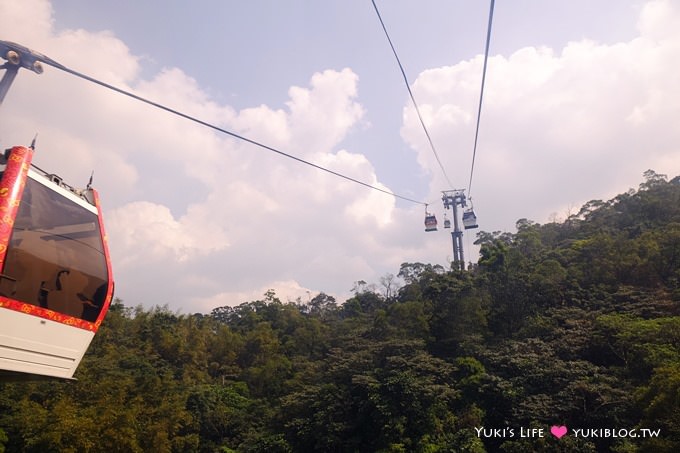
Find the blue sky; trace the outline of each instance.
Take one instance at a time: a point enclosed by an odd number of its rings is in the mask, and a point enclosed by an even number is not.
[[[48,68],[43,75],[21,74],[0,111],[0,138],[7,147],[40,133],[37,163],[75,183],[85,182],[92,168],[105,208],[118,294],[127,304],[168,305],[183,312],[208,311],[216,306],[256,299],[271,287],[283,298],[308,297],[322,291],[344,298],[357,279],[376,283],[406,260],[444,264],[452,257],[448,232],[423,233],[423,207],[362,188],[142,105]],[[434,202],[431,208],[441,217],[440,191],[450,189],[436,163],[408,99],[408,94],[370,1],[197,1],[0,1],[0,38],[24,44],[66,65],[303,158],[411,198]],[[669,1],[546,1],[497,1],[473,190],[481,230],[512,230],[517,219],[528,218],[541,223],[562,219],[591,199],[607,199],[640,183],[647,168],[673,176],[680,173],[680,138],[673,121],[679,109],[677,50],[680,42],[679,6]],[[447,173],[458,188],[467,188],[489,4],[485,2],[439,1],[376,1],[401,59]],[[475,235],[466,234],[468,251]]]

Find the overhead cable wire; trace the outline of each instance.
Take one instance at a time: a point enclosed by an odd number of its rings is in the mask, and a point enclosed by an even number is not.
[[[468,189],[468,197],[471,195],[471,187],[473,179],[474,168],[477,148],[483,99],[487,66],[490,43],[494,8],[495,0],[490,0],[490,7],[487,32],[485,50],[481,85],[479,101],[476,124],[474,142],[472,159],[469,182]]]
[[[393,44],[377,6],[375,0],[371,0],[374,8],[383,30],[398,64],[409,94],[422,127],[430,145],[430,147],[444,176],[450,187],[454,187],[453,186],[446,172],[437,152],[427,128],[425,124],[414,96],[410,87],[408,79],[404,69]]]
[[[425,203],[390,191],[370,184],[351,177],[314,163],[308,161],[257,141],[230,131],[208,122],[140,96],[89,76],[69,68],[41,54],[33,53],[38,56],[42,62],[70,74],[147,104],[222,133],[264,149],[333,175],[346,180],[411,203],[425,205]]]

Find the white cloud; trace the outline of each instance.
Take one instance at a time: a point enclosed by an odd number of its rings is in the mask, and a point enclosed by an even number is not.
[[[637,26],[643,37],[657,41],[667,41],[672,37],[677,37],[680,23],[680,17],[677,10],[677,6],[668,0],[658,0],[647,2],[642,10]]]
[[[0,2],[0,27],[2,39],[20,43],[27,46],[33,46],[40,43],[46,38],[50,36],[53,22],[53,11],[49,0],[28,0],[20,2],[6,1]]]
[[[327,152],[332,150],[364,114],[363,107],[353,100],[357,95],[358,76],[348,67],[340,71],[327,70],[313,75],[310,82],[311,88],[292,87],[289,91],[290,101],[286,103],[291,112],[290,123],[292,134],[297,138],[294,145],[295,151],[300,151],[306,154],[310,152]]]
[[[680,134],[673,123],[680,112],[680,93],[677,89],[677,75],[680,71],[680,63],[675,57],[680,49],[680,25],[677,6],[666,0],[648,3],[642,12],[639,37],[629,42],[606,44],[584,39],[572,42],[560,51],[542,47],[525,47],[508,56],[491,55],[488,62],[487,80],[473,184],[473,192],[483,229],[511,229],[515,219],[526,216],[543,223],[556,206],[572,204],[579,205],[591,198],[611,196],[636,186],[645,170],[649,168],[672,174],[680,173]],[[467,188],[473,145],[474,131],[483,59],[478,55],[473,60],[422,72],[413,87],[433,131],[445,168],[455,169],[451,178]],[[402,134],[418,154],[418,161],[433,174],[431,197],[445,184],[411,106],[406,106]]]
[[[144,201],[128,203],[114,210],[107,215],[108,233],[115,252],[114,257],[122,266],[132,263],[149,263],[158,264],[168,260],[181,263],[189,261],[192,257],[219,251],[228,246],[228,242],[220,228],[211,223],[204,210],[199,206],[190,206],[186,215],[176,220],[167,207]]]

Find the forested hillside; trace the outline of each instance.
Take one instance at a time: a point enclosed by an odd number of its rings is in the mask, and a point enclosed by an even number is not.
[[[260,300],[216,309],[210,314],[179,315],[163,308],[148,310],[116,301],[76,374],[77,381],[6,382],[0,384],[0,450],[30,452],[144,451],[257,452],[606,452],[680,452],[680,177],[672,180],[648,170],[640,187],[608,201],[593,200],[563,222],[540,225],[525,219],[517,221],[517,232],[479,233],[480,260],[464,273],[422,263],[403,263],[396,276],[387,276],[374,285],[356,281],[351,299],[341,303],[322,293],[306,301],[282,302],[272,290]],[[550,433],[551,426],[569,427],[561,439]],[[606,436],[607,430],[625,430],[638,436]],[[596,430],[584,437],[576,429]],[[520,436],[534,427],[533,437]]]

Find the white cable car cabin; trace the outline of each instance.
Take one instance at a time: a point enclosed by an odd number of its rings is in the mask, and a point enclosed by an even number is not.
[[[25,374],[66,378],[72,378],[75,371],[107,312],[113,295],[113,284],[110,261],[97,192],[93,189],[77,190],[63,183],[61,179],[31,166],[33,148],[14,147],[0,157],[0,209],[3,214],[0,218],[0,378],[11,379]]]
[[[462,217],[463,225],[465,229],[471,229],[478,228],[477,219],[475,214],[473,210],[469,209],[464,212]]]
[[[426,232],[437,231],[437,221],[436,216],[432,214],[426,213],[425,219],[424,224],[425,222],[425,230]]]

